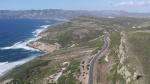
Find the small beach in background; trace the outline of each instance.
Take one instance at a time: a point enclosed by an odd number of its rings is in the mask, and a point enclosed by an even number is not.
[[[55,20],[0,20],[0,34],[3,36],[0,36],[1,41],[0,42],[0,76],[4,75],[6,73],[10,70],[17,66],[21,65],[35,58],[44,54],[44,52],[42,52],[36,49],[32,48],[26,45],[29,43],[33,41],[35,41],[39,39],[40,38],[39,34],[44,30],[49,27],[49,26],[60,22],[61,21]]]

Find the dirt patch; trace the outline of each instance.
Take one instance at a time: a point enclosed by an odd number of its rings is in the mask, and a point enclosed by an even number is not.
[[[56,50],[60,50],[59,49],[61,46],[57,43],[56,43],[52,45],[53,44],[48,44],[36,41],[34,42],[30,42],[32,43],[27,44],[27,46],[37,49],[41,51],[48,52],[52,52]]]

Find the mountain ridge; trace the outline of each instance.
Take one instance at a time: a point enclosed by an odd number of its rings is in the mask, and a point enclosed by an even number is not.
[[[144,18],[148,18],[150,17],[150,13],[132,13],[124,11],[118,10],[111,10],[95,11],[79,10],[71,10],[55,9],[44,9],[42,10],[0,10],[0,19],[53,19],[57,18],[64,19],[69,19],[80,16],[89,16],[104,17],[129,17]]]

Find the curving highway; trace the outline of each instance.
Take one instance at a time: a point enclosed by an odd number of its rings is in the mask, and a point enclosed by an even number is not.
[[[94,76],[94,72],[93,74],[94,70],[94,66],[97,62],[97,60],[103,57],[106,53],[106,51],[107,51],[110,44],[110,41],[108,33],[105,33],[104,38],[104,44],[100,52],[97,53],[97,55],[95,55],[95,58],[94,56],[90,63],[89,76],[88,84],[94,84],[94,78],[93,80]]]

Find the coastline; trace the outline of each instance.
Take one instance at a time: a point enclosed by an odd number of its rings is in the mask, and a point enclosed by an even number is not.
[[[2,50],[16,49],[22,49],[34,51],[38,51],[40,50],[27,46],[27,43],[28,45],[31,41],[32,42],[36,41],[41,38],[41,35],[40,34],[44,31],[50,26],[52,25],[44,25],[42,26],[41,26],[37,29],[35,31],[31,32],[33,37],[29,37],[28,39],[24,41],[20,41],[16,43],[11,46],[4,47],[0,48]]]
[[[36,34],[37,39],[36,37],[36,40],[31,41],[25,45],[36,50],[38,50],[46,53],[50,53],[56,50],[60,50],[58,49],[62,46],[60,44],[56,43],[52,44],[44,43],[40,41],[38,41],[41,37],[42,39],[43,34],[42,36],[42,32],[46,31],[47,29],[48,28],[52,25],[45,25],[47,26],[43,26],[43,28],[36,31],[34,31],[39,33]],[[33,32],[33,33],[34,33],[35,32]]]
[[[41,26],[34,31],[32,33],[33,37],[32,37],[28,39],[24,42],[18,42],[11,46],[1,48],[2,50],[17,49],[23,49],[32,51],[43,52],[43,54],[40,54],[34,55],[30,57],[23,59],[13,62],[1,62],[0,65],[1,66],[0,69],[0,78],[1,78],[11,71],[15,68],[24,64],[34,59],[39,57],[44,56],[47,54],[59,49],[62,46],[57,43],[53,44],[46,44],[38,41],[41,37],[42,39],[42,32],[46,31],[51,25],[43,25]],[[57,23],[51,24],[54,25],[60,24],[59,22]],[[9,67],[4,69],[3,68],[3,67]],[[58,19],[56,20],[61,21],[63,20],[59,20]]]
[[[10,62],[5,62],[2,66],[1,64],[2,68],[0,72],[0,78],[4,76],[4,75],[8,73],[13,69],[16,67],[28,62],[29,61],[30,61],[35,58],[37,57],[33,56],[34,57],[31,57],[17,61],[13,62],[8,63]]]
[[[39,28],[32,32],[32,33],[34,37],[27,40],[26,42],[20,43],[19,42],[9,47],[0,48],[5,50],[9,49],[12,49],[23,48],[27,50],[36,51],[40,51],[41,53],[41,51],[46,53],[46,52],[34,47],[28,46],[28,44],[32,42],[35,42],[42,37],[41,36],[40,34],[44,31],[50,26],[52,25],[42,25],[44,26],[40,26],[40,28]],[[4,76],[4,75],[8,73],[16,67],[24,64],[40,56],[46,55],[44,54],[38,56],[36,55],[37,56],[32,56],[28,58],[23,59],[13,62],[1,62],[0,65],[1,66],[0,69],[0,78]],[[18,47],[16,46],[21,45]]]

